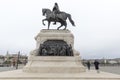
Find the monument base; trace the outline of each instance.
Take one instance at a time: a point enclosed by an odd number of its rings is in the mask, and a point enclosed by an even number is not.
[[[24,73],[25,72],[29,72],[38,73],[76,73],[85,72],[85,67],[81,64],[80,57],[76,57],[70,56],[72,57],[68,56],[70,57],[66,56],[32,56],[30,57],[29,58],[28,64],[23,68]]]
[[[73,73],[74,74],[78,73],[85,72],[85,67],[82,65],[80,57],[80,53],[74,49],[74,35],[70,32],[72,31],[66,30],[46,30],[44,29],[40,31],[35,38],[36,41],[36,43],[37,41],[35,50],[31,51],[29,57],[28,56],[28,61],[27,65],[23,68],[23,72],[34,73],[63,73],[61,74],[67,73],[69,74]],[[53,55],[48,55],[51,54]],[[65,55],[60,55],[63,54]],[[71,54],[73,55],[68,55]],[[44,47],[43,45],[44,43]]]
[[[81,73],[75,73],[77,74],[73,73],[69,74],[67,73],[63,73],[65,74],[59,73],[60,74],[56,73],[58,74],[54,73],[43,73],[45,74],[41,73],[28,73],[24,72],[21,70],[12,70],[14,71],[10,71],[0,72],[0,80],[120,80],[120,75],[118,75],[110,73],[102,72],[98,73],[95,71],[94,70],[88,71]]]

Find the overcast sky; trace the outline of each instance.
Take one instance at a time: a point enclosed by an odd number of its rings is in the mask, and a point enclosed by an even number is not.
[[[70,14],[71,14],[73,20],[75,21],[76,27],[73,27],[67,19],[68,29],[74,34],[75,40],[74,45],[76,50],[80,51],[80,54],[82,58],[120,58],[120,0],[0,0],[0,55],[5,54],[8,50],[10,54],[11,53],[15,53],[19,51],[24,54],[29,54],[30,51],[35,49],[36,45],[36,40],[35,42],[34,37],[38,34],[41,29],[47,29],[47,26],[43,26],[42,23],[42,19],[46,18],[42,15],[42,8],[47,8],[52,9],[54,5],[55,2],[57,2],[61,11],[64,11]],[[50,29],[55,28],[53,29],[58,28],[56,27],[60,25],[59,23],[56,25],[51,25]],[[45,24],[47,25],[47,21]]]

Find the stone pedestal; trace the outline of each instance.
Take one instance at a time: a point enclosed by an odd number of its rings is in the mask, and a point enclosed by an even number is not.
[[[72,33],[68,30],[41,30],[35,38],[36,42],[37,42],[36,47],[36,49],[32,51],[31,52],[29,56],[28,63],[23,69],[24,72],[45,73],[78,73],[85,72],[85,68],[84,67],[81,63],[80,56],[79,57],[79,52],[77,52],[74,48],[74,37]],[[72,45],[73,52],[73,56],[36,56],[39,54],[39,50],[40,44],[42,44],[46,41],[48,40],[62,40],[66,42],[68,44]]]
[[[85,70],[85,69],[82,65],[79,58],[75,57],[77,58],[73,57],[54,57],[56,56],[52,57],[54,56],[47,57],[43,56],[42,57],[36,56],[38,57],[30,57],[30,59],[27,65],[24,67],[23,71],[26,72],[32,72],[37,73],[35,72],[40,73],[77,73],[84,72]]]
[[[50,40],[62,40],[66,42],[67,44],[71,44],[74,49],[74,37],[72,33],[68,30],[56,30],[52,29],[54,30],[48,30],[44,29],[39,32],[41,33],[37,33],[39,34],[35,37],[36,43],[37,41],[36,45],[36,49],[38,49],[41,43],[42,45],[45,41]]]

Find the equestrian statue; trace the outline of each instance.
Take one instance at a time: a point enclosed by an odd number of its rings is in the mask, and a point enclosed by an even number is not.
[[[55,4],[52,11],[49,9],[43,8],[42,11],[43,16],[46,16],[46,18],[42,20],[43,25],[45,25],[44,21],[48,21],[48,30],[50,26],[51,21],[52,22],[55,22],[53,23],[55,26],[56,22],[59,22],[61,25],[56,29],[58,30],[63,26],[65,26],[64,30],[66,30],[67,26],[66,18],[67,19],[68,18],[73,27],[74,25],[75,27],[75,24],[71,17],[71,15],[65,12],[60,11],[59,8],[58,4],[56,2]]]

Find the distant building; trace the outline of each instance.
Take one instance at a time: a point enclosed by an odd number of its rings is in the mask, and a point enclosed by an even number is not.
[[[17,60],[19,64],[26,64],[28,57],[27,55],[22,55],[21,53],[18,57],[18,54],[14,53],[15,54],[9,54],[8,50],[5,56],[1,55],[0,56],[0,64],[6,64],[13,65],[14,63],[14,66],[17,62]],[[18,59],[19,56],[19,61]]]
[[[2,64],[3,63],[5,58],[4,57],[3,55],[0,55],[0,64]]]
[[[114,65],[120,65],[120,58],[110,59],[106,59],[102,58],[104,59],[97,59],[99,61],[100,65],[105,65],[103,66],[108,65],[110,66],[111,64],[111,66]],[[96,59],[90,59],[89,60],[91,64],[92,66],[93,64]],[[88,60],[87,59],[83,59],[82,61],[85,66]]]

